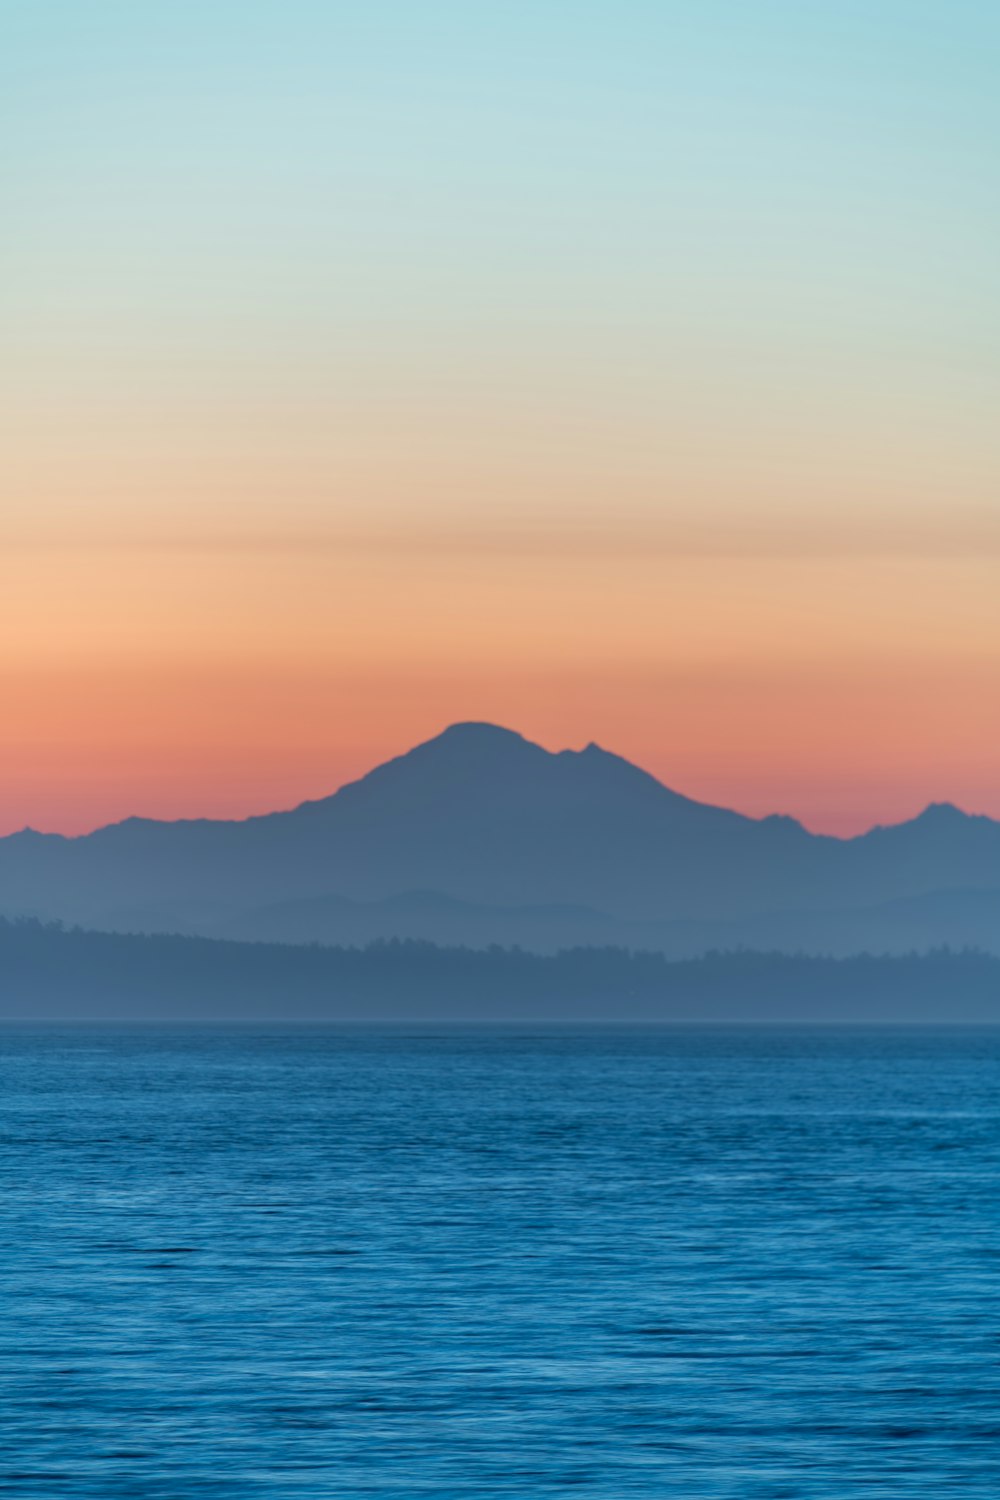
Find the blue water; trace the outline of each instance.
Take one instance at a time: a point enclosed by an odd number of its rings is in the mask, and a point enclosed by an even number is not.
[[[0,1032],[0,1433],[0,1492],[29,1497],[442,1497],[582,1494],[595,1497],[992,1497],[1000,1493],[1000,1033],[636,1030],[220,1031],[7,1030]]]

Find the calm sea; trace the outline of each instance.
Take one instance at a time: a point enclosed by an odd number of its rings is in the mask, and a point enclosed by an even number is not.
[[[309,1497],[630,1496],[995,1499],[1000,1492],[1000,1032],[716,1030],[107,1030],[0,1030],[0,1435],[0,1492],[29,1497]]]

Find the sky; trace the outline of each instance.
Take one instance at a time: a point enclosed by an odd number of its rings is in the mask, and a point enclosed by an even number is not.
[[[991,0],[512,0],[492,6],[434,0],[0,0],[0,833],[28,825],[75,833],[130,814],[242,816],[319,796],[459,719],[499,721],[554,749],[598,740],[692,796],[846,835],[944,800],[1000,817],[1000,254],[1000,11]]]

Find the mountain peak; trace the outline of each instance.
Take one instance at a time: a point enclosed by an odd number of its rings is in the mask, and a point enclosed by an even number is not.
[[[487,772],[517,763],[548,758],[549,752],[515,731],[488,722],[462,721],[450,725],[436,736],[419,744],[387,765],[412,765],[420,763],[452,769],[477,767]]]
[[[953,803],[947,802],[932,802],[926,806],[914,821],[925,824],[944,824],[967,820],[969,816]]]
[[[918,814],[902,823],[878,825],[853,841],[860,845],[869,842],[915,840],[923,846],[936,847],[958,840],[963,841],[971,836],[974,840],[984,837],[991,838],[999,825],[987,816],[967,812],[952,802],[931,802]]]
[[[487,721],[458,721],[448,726],[439,734],[416,748],[426,748],[433,745],[451,745],[477,747],[524,746],[531,744],[522,735],[514,731]]]

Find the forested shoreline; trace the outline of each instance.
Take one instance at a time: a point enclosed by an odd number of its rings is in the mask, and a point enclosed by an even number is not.
[[[414,941],[378,942],[363,948],[309,947],[171,936],[120,935],[0,918],[0,1020],[273,1021],[739,1021],[1000,1023],[1000,959],[976,952],[941,951],[907,957],[820,958],[760,952],[713,953],[697,960],[671,961],[660,954],[613,948],[574,948],[548,957],[513,948],[447,948]]]

